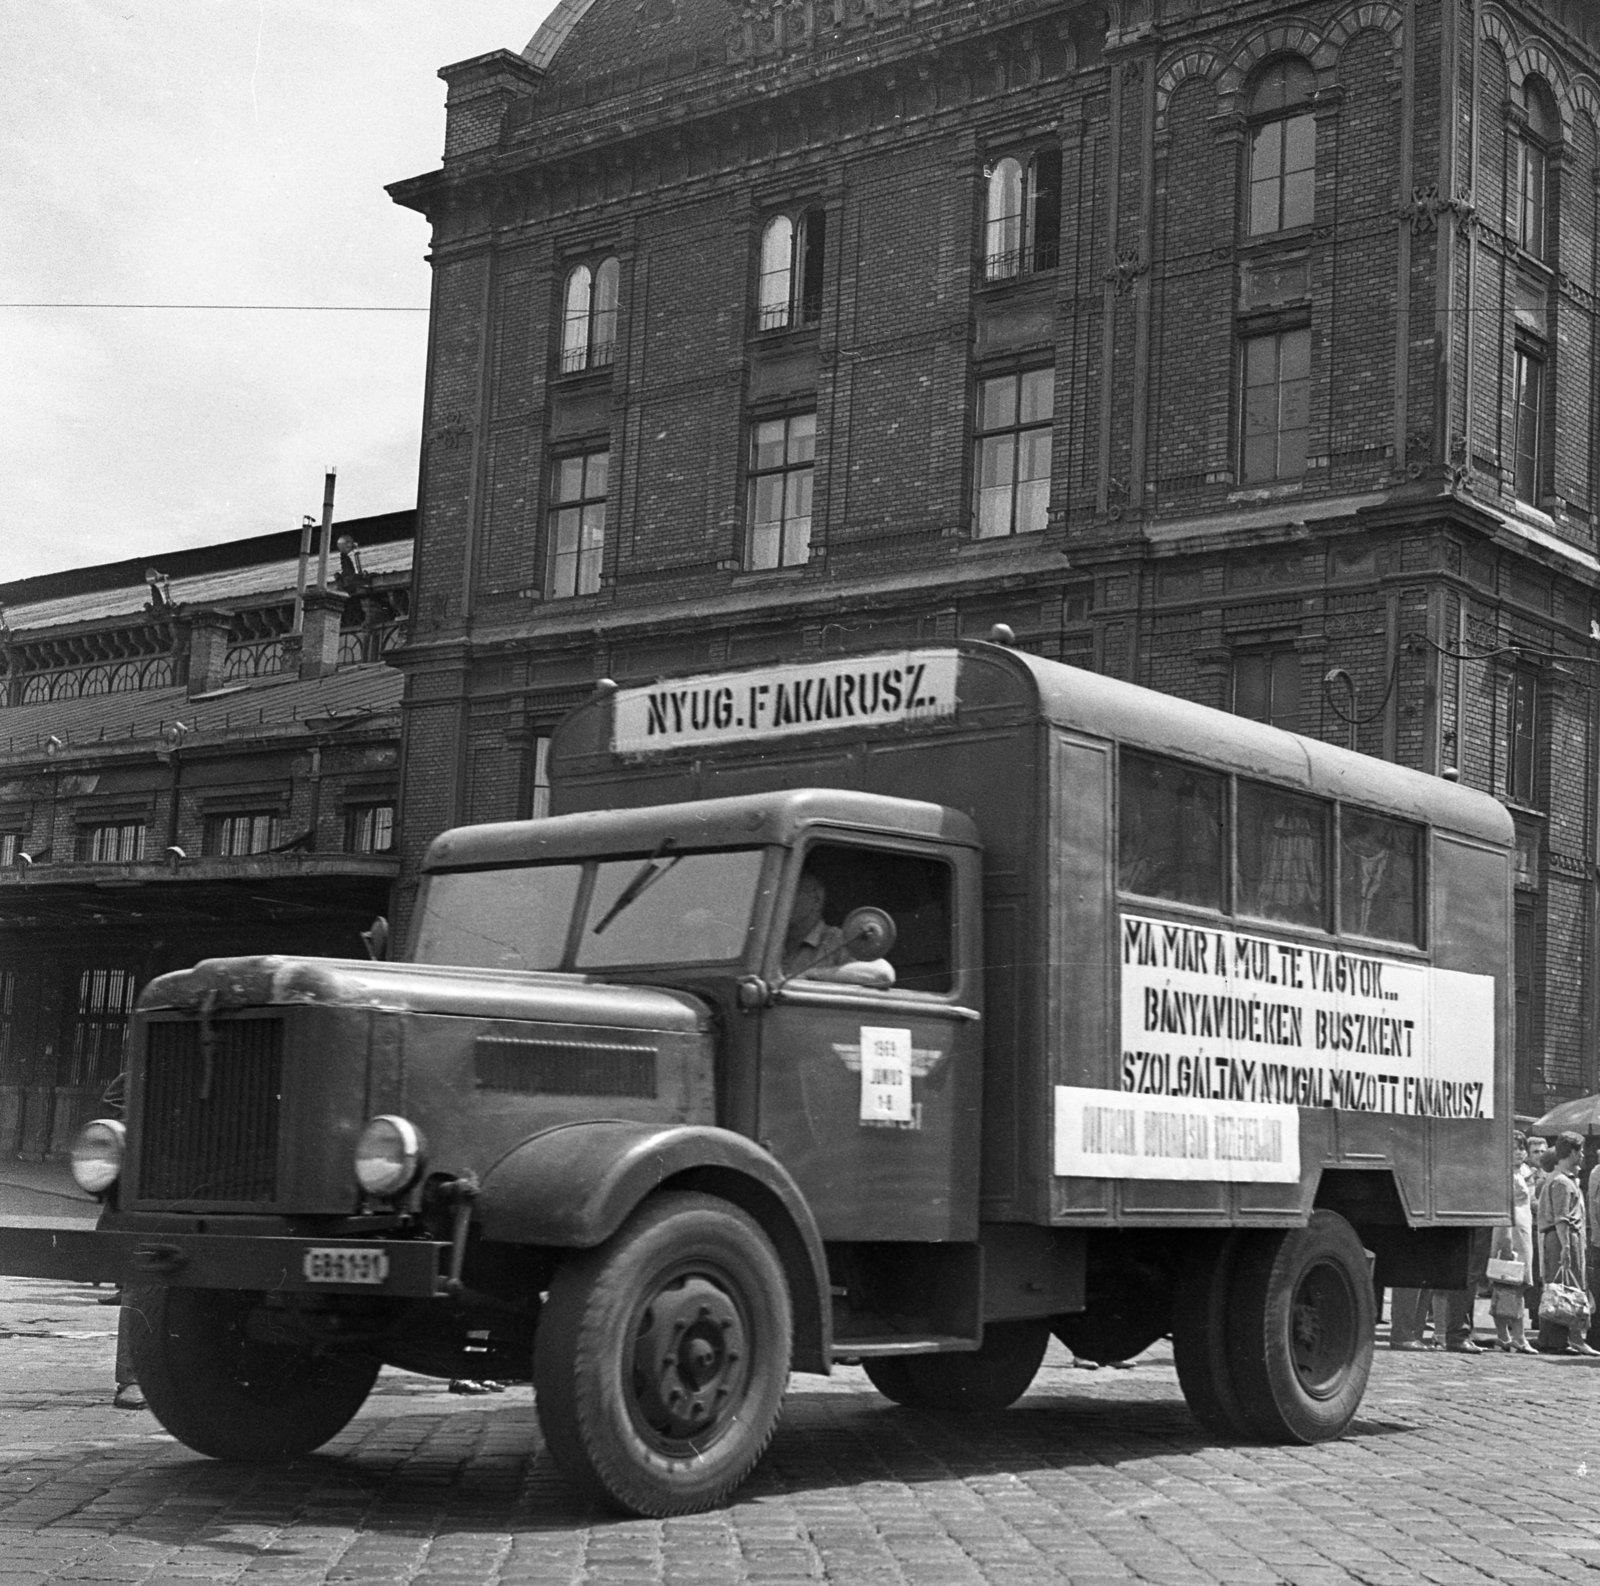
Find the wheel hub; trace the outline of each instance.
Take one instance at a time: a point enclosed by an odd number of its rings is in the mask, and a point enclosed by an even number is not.
[[[1318,1265],[1306,1273],[1295,1291],[1289,1317],[1291,1351],[1294,1368],[1307,1394],[1325,1399],[1339,1390],[1357,1351],[1356,1329],[1357,1305],[1343,1274],[1331,1265]]]
[[[745,1378],[747,1353],[744,1324],[731,1296],[708,1277],[697,1275],[673,1279],[655,1294],[641,1312],[635,1339],[633,1380],[639,1410],[649,1426],[663,1436],[676,1439],[694,1438],[713,1428],[737,1401]]]

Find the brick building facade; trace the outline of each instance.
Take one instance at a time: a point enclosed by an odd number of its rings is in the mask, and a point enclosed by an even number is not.
[[[603,675],[620,681],[871,644],[981,634],[1003,620],[1029,648],[1490,789],[1512,806],[1519,829],[1517,1099],[1522,1110],[1595,1088],[1597,405],[1600,401],[1600,12],[1575,0],[1038,3],[1034,0],[564,0],[527,47],[450,66],[443,168],[390,189],[432,221],[434,285],[413,631],[394,659],[407,672],[402,909],[423,843],[443,826],[538,811],[548,730]]]
[[[407,609],[414,515],[407,511],[335,525],[352,546],[332,559],[330,586],[318,592],[315,558],[298,626],[299,534],[292,532],[0,584],[0,1157],[61,1154],[120,1067],[127,1022],[136,994],[151,977],[207,957],[277,951],[361,956],[360,932],[387,907],[395,874],[401,679],[381,658],[399,638]]]

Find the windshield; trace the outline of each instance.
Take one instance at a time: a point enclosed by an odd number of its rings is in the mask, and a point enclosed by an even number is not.
[[[659,862],[654,883],[613,913],[615,905],[640,874],[640,862],[634,859],[599,863],[585,927],[579,938],[576,968],[610,967],[632,963],[702,963],[728,960],[742,954],[762,862],[760,851],[722,851],[678,856]]]
[[[566,951],[576,908],[584,910],[573,966],[581,970],[648,964],[700,964],[738,959],[744,951],[763,864],[762,850],[724,850],[583,861],[508,869],[431,873],[427,879],[417,933],[416,960],[425,963],[522,970],[557,970],[567,966]]]
[[[424,963],[523,970],[553,970],[561,967],[583,867],[579,863],[498,870],[435,873],[429,877],[418,935],[417,960]]]

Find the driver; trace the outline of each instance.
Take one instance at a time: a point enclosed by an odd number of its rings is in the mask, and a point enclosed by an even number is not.
[[[860,960],[852,958],[844,930],[824,922],[826,895],[822,881],[811,872],[803,872],[797,885],[794,904],[785,937],[782,967],[784,978],[804,978],[879,988],[892,987],[895,982],[895,969],[886,959]]]

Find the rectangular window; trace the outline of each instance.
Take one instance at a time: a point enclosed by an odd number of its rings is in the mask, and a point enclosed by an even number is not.
[[[610,450],[600,450],[558,459],[554,462],[548,550],[547,598],[562,598],[593,593],[599,590],[604,545]]]
[[[1503,750],[1505,769],[1505,795],[1514,802],[1531,807],[1536,803],[1537,740],[1540,728],[1537,672],[1530,668],[1520,668],[1512,673],[1508,693]]]
[[[825,280],[826,212],[819,206],[796,213],[771,216],[762,230],[757,287],[758,328],[764,331],[816,323],[820,318]]]
[[[14,1055],[21,1056],[15,1050],[16,1044],[15,1031],[17,1023],[17,971],[10,969],[0,969],[0,1082],[10,1081],[13,1077],[10,1065]]]
[[[395,831],[395,805],[390,802],[350,806],[346,810],[346,851],[359,854],[385,854],[393,851]]]
[[[1542,1074],[1535,1075],[1535,1022],[1536,1003],[1534,992],[1536,979],[1537,917],[1534,898],[1518,892],[1514,907],[1513,970],[1514,1028],[1514,1080],[1516,1103],[1519,1109],[1532,1112],[1542,1110],[1542,1100],[1535,1106],[1536,1087],[1542,1093]]]
[[[1300,682],[1301,668],[1299,653],[1291,648],[1271,651],[1246,652],[1234,656],[1232,664],[1232,711],[1237,715],[1292,731],[1299,729]]]
[[[1250,236],[1260,236],[1313,223],[1314,214],[1316,128],[1313,114],[1302,113],[1258,126],[1251,134],[1250,161]]]
[[[67,1084],[101,1091],[122,1068],[128,1023],[134,1000],[135,982],[132,970],[98,967],[81,972]]]
[[[539,733],[534,735],[531,747],[528,819],[541,819],[550,814],[550,754],[551,738],[549,733]]]
[[[748,535],[747,566],[753,570],[803,565],[810,555],[813,478],[816,434],[815,411],[755,422],[751,430],[748,490]]]
[[[80,828],[77,834],[77,850],[79,859],[96,863],[135,861],[144,858],[146,826],[143,820],[101,824]]]
[[[1061,150],[1052,147],[1040,149],[1029,157],[1007,155],[985,168],[984,278],[989,281],[1011,280],[1027,273],[1055,269],[1059,258]]]
[[[240,812],[215,815],[207,818],[205,826],[205,852],[210,856],[235,857],[265,852],[273,848],[278,816],[273,812]]]
[[[1519,346],[1515,352],[1513,377],[1514,431],[1515,456],[1514,471],[1514,488],[1518,498],[1532,504],[1537,504],[1542,471],[1541,445],[1542,405],[1545,365],[1543,358],[1530,349]]]
[[[1241,473],[1245,483],[1300,478],[1305,472],[1309,425],[1310,329],[1303,328],[1246,339],[1243,345],[1243,423]]]
[[[1240,913],[1323,929],[1327,928],[1329,806],[1271,787],[1241,780],[1238,785],[1237,839]]]
[[[975,538],[987,538],[1042,531],[1046,527],[1050,495],[1055,370],[1051,367],[979,380],[975,434],[973,519]]]
[[[1345,807],[1340,816],[1341,870],[1341,927],[1344,932],[1410,945],[1420,944],[1418,895],[1422,831],[1418,826]]]
[[[1177,762],[1124,750],[1120,757],[1118,886],[1125,891],[1218,910],[1224,907],[1226,849],[1225,790],[1222,776]]]
[[[15,865],[21,846],[21,834],[16,832],[2,832],[0,836],[0,867]]]
[[[1546,232],[1545,219],[1547,176],[1547,158],[1543,148],[1524,137],[1518,144],[1517,183],[1517,241],[1522,250],[1537,259],[1544,259],[1546,251]]]

